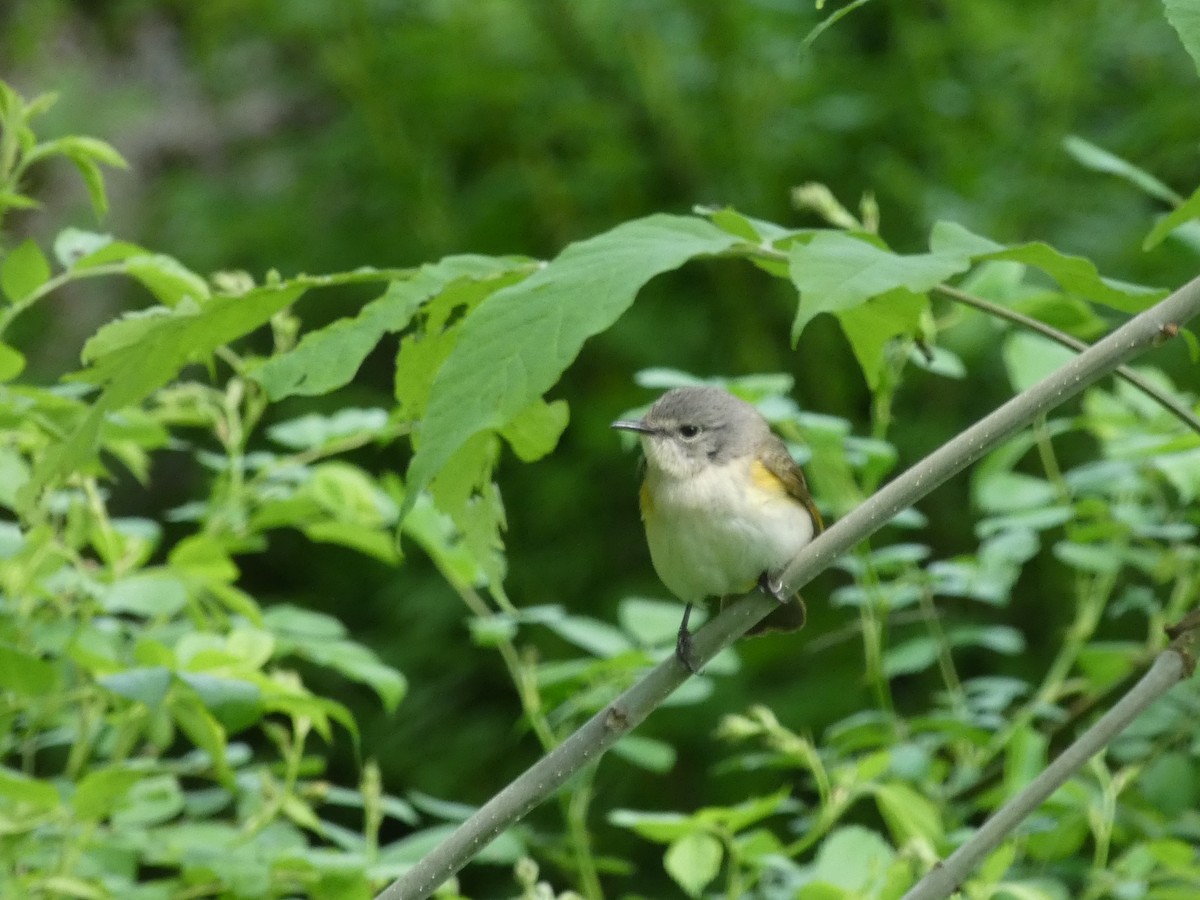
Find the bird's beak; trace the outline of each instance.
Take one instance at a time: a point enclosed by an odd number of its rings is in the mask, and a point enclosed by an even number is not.
[[[655,432],[654,427],[647,425],[643,420],[619,420],[612,423],[611,427],[615,429],[631,431],[646,434],[651,434]]]

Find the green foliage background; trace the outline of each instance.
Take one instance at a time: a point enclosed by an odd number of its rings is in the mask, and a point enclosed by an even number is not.
[[[262,323],[311,284],[295,276],[376,267],[382,275],[340,276],[303,297],[289,321],[242,346],[243,375],[266,388],[262,427],[289,453],[323,455],[349,435],[348,460],[379,481],[366,485],[350,469],[322,468],[321,492],[300,501],[366,509],[355,533],[268,527],[299,520],[296,506],[264,513],[235,585],[261,602],[279,633],[314,641],[293,659],[313,693],[346,705],[361,734],[316,749],[330,783],[362,784],[361,756],[377,762],[385,792],[415,801],[422,823],[387,817],[379,839],[387,844],[455,813],[441,802],[480,803],[539,752],[538,727],[523,717],[499,644],[509,637],[539,677],[555,730],[644,660],[613,664],[662,612],[633,598],[661,598],[635,515],[636,466],[606,424],[655,395],[634,380],[646,368],[734,378],[784,372],[795,380],[740,381],[811,459],[818,499],[835,515],[898,461],[901,468],[1000,402],[1046,359],[1046,346],[1001,335],[985,317],[938,305],[937,343],[963,362],[959,380],[887,358],[870,385],[834,317],[818,316],[791,347],[797,285],[752,265],[700,260],[651,282],[628,311],[589,342],[548,395],[557,402],[531,413],[530,434],[565,431],[553,454],[524,465],[510,449],[477,442],[432,492],[463,529],[476,488],[493,511],[497,498],[470,480],[501,452],[496,478],[508,522],[501,559],[482,530],[466,537],[475,567],[506,574],[499,609],[543,610],[554,605],[595,622],[565,624],[548,612],[472,619],[463,603],[478,572],[456,583],[429,510],[417,507],[400,561],[378,534],[404,499],[397,480],[411,459],[399,423],[422,416],[433,369],[452,347],[414,339],[405,372],[419,387],[393,395],[396,351],[420,304],[449,285],[487,284],[459,300],[471,306],[573,243],[651,213],[725,207],[796,230],[826,226],[822,211],[794,204],[793,187],[820,181],[866,226],[879,209],[879,234],[896,252],[924,252],[935,221],[950,220],[1006,245],[1038,240],[1093,260],[1106,276],[1163,287],[1193,276],[1200,242],[1186,227],[1147,251],[1142,238],[1197,182],[1196,68],[1158,5],[1105,2],[864,5],[803,45],[826,12],[798,4],[428,2],[424,3],[78,3],[17,0],[0,11],[0,76],[28,97],[54,89],[62,98],[36,121],[39,135],[88,134],[109,140],[131,167],[107,173],[109,212],[99,229],[178,260],[192,272],[282,272],[285,294],[257,288]],[[1161,452],[1185,449],[1173,425],[1122,388],[1099,391],[1011,455],[929,497],[919,537],[827,574],[808,590],[811,626],[802,636],[746,643],[731,671],[710,673],[685,707],[661,711],[638,734],[654,741],[600,766],[591,811],[540,809],[519,839],[558,887],[578,886],[579,833],[589,831],[612,895],[705,889],[694,874],[766,815],[807,815],[775,790],[813,762],[804,734],[833,748],[824,765],[877,792],[874,810],[856,807],[821,864],[836,871],[837,853],[894,860],[876,832],[941,843],[918,790],[943,777],[939,753],[893,721],[925,713],[944,688],[938,651],[954,645],[958,679],[995,678],[987,703],[1017,683],[1041,684],[1073,636],[1098,644],[1070,675],[1092,682],[1096,699],[1134,667],[1151,624],[1196,597],[1182,582],[1195,491],[1192,468],[1167,471],[1111,446],[1132,432]],[[85,340],[121,312],[181,298],[190,281],[167,266],[140,277],[75,282],[14,322],[5,339],[26,354],[25,383],[45,384],[78,367]],[[1086,549],[1024,554],[1012,517],[1058,509],[1104,533],[1104,477],[1081,467],[1103,455],[1129,463],[1124,495],[1146,529],[1164,528],[1162,557],[1109,572]],[[145,487],[132,449],[105,486],[114,516],[152,518],[207,497],[209,519],[221,517],[212,474],[188,458],[230,449],[201,427],[184,453],[157,453]],[[65,162],[31,169],[25,188],[43,208],[8,214],[3,249],[11,255],[26,237],[48,249],[63,225],[97,229],[75,174]],[[352,382],[333,392],[344,343],[256,371],[254,356],[292,348],[295,338],[374,303],[391,275],[465,253],[384,290],[373,348]],[[1116,320],[1115,312],[1049,292],[1050,282],[999,267],[976,272],[971,287],[1088,339]],[[955,637],[929,641],[911,617],[913,586],[932,576],[927,560],[1001,606],[940,609]],[[1064,812],[1022,875],[1065,859],[1060,884],[1103,857],[1083,800]],[[92,382],[104,383],[143,334],[130,318],[88,346]],[[1049,747],[1033,709],[1006,735],[1018,737],[1002,777],[1015,786]],[[1196,797],[1187,730],[1167,722],[1159,745],[1183,796]],[[207,400],[181,393],[161,398],[157,426],[197,428]],[[1195,374],[1180,341],[1154,360],[1194,404]],[[507,871],[476,867],[462,881],[472,897],[518,892]],[[335,615],[359,644],[321,653],[317,644],[345,638],[328,620],[306,620],[300,609]],[[765,742],[759,755],[737,756],[713,731],[727,713],[724,735]],[[853,755],[876,740],[914,749],[873,761]],[[894,576],[899,599],[855,602]],[[874,607],[899,631],[873,646]],[[404,413],[383,423],[353,412],[398,404]],[[645,812],[690,814],[704,806],[720,811],[664,823]],[[1099,614],[1109,597],[1146,618]],[[165,341],[183,355],[197,351],[185,332]],[[643,379],[657,389],[679,377],[659,370]],[[582,294],[603,320],[604,289]],[[836,280],[811,285],[812,296],[828,298]],[[1085,549],[1097,536],[1054,534]],[[187,533],[177,520],[162,547]],[[1138,165],[1124,170],[1097,147]],[[831,244],[788,252],[834,253]]]

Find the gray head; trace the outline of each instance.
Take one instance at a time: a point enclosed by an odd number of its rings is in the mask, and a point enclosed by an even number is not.
[[[658,399],[641,420],[620,420],[611,427],[639,432],[648,465],[672,476],[687,477],[710,465],[721,465],[733,459],[754,454],[771,433],[767,422],[751,404],[716,387],[686,387],[671,390]]]

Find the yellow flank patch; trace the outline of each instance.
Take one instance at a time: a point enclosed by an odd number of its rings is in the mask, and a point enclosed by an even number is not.
[[[647,481],[643,481],[639,493],[639,504],[641,513],[643,520],[650,518],[653,514],[653,502]]]
[[[751,463],[750,470],[751,477],[756,486],[767,492],[779,495],[788,495],[788,490],[782,481],[765,465],[760,460],[756,460]]]

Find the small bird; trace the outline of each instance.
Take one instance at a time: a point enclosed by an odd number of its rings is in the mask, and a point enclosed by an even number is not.
[[[802,471],[762,415],[749,403],[716,387],[685,387],[671,390],[660,397],[641,420],[616,420],[611,427],[639,433],[646,463],[645,477],[640,492],[640,507],[654,569],[668,589],[686,604],[676,646],[677,658],[694,673],[688,622],[693,605],[706,599],[744,593],[756,585],[779,601],[782,607],[749,632],[798,629],[805,623],[803,600],[785,595],[779,577],[793,557],[823,529],[823,521],[811,497]]]

